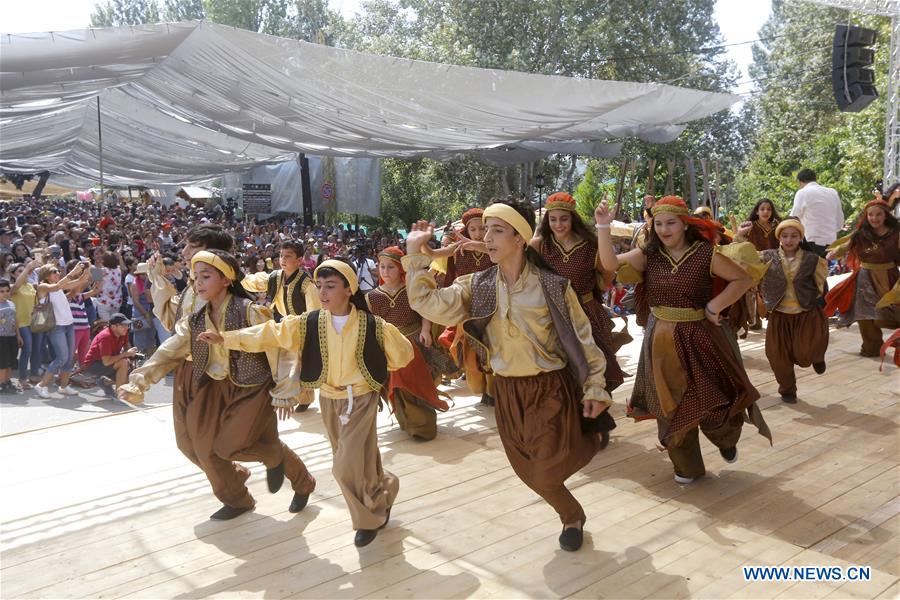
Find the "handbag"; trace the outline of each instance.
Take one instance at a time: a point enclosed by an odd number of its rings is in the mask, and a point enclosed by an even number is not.
[[[56,326],[55,315],[52,305],[48,297],[43,303],[37,302],[32,312],[30,328],[33,333],[43,333],[51,330]]]

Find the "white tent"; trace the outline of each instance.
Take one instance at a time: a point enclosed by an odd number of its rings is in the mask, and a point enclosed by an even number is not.
[[[729,107],[739,97],[656,84],[591,80],[446,65],[366,54],[264,35],[204,22],[188,22],[61,32],[0,35],[0,169],[27,172],[46,170],[74,179],[99,180],[98,106],[102,124],[103,174],[110,183],[190,182],[291,159],[298,153],[352,157],[405,156],[449,156],[469,150],[483,150],[529,142],[588,142],[632,136],[655,142],[672,141],[688,123]]]

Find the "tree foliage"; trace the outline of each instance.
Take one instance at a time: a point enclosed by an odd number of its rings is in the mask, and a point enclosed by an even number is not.
[[[837,189],[843,201],[845,214],[849,216],[871,197],[871,191],[882,170],[884,145],[885,113],[884,95],[860,113],[842,113],[838,111],[831,85],[831,52],[835,24],[850,22],[878,30],[876,53],[876,87],[885,95],[887,87],[888,53],[890,34],[888,19],[870,16],[850,15],[846,11],[803,3],[773,0],[773,14],[760,31],[760,37],[768,40],[754,46],[754,63],[750,75],[759,79],[758,92],[748,108],[754,120],[751,152],[746,169],[738,180],[741,212],[745,213],[761,197],[771,198],[784,213],[790,209],[797,186],[796,175],[801,168],[814,168],[821,183]]]

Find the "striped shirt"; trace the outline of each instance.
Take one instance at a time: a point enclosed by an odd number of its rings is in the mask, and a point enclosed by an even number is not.
[[[90,327],[85,306],[85,301],[82,294],[78,294],[69,300],[69,304],[74,321],[74,329],[77,330],[89,329]]]

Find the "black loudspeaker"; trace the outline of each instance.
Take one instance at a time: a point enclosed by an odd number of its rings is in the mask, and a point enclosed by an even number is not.
[[[835,98],[841,112],[860,112],[879,96],[874,84],[874,72],[870,67],[874,64],[875,54],[874,45],[876,41],[876,31],[856,26],[850,26],[840,23],[836,28],[833,45],[832,60],[832,80]]]

